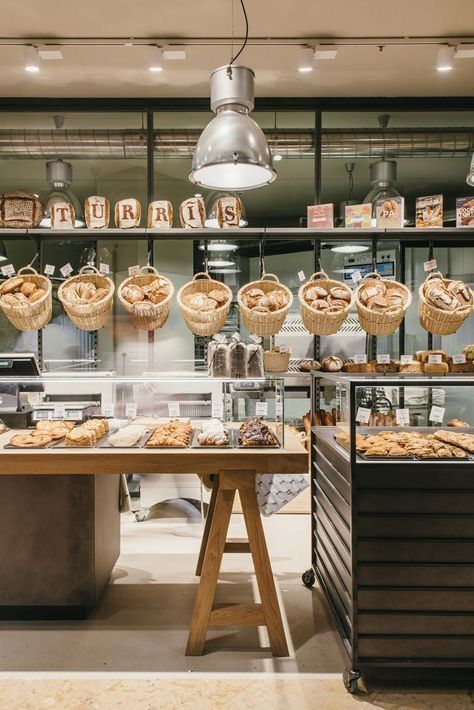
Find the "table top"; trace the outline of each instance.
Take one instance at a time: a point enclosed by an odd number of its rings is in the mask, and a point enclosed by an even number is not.
[[[205,448],[167,449],[121,448],[116,449],[102,448],[0,449],[0,475],[103,474],[158,474],[162,473],[185,474],[210,474],[226,470],[248,471],[254,473],[306,473],[308,469],[308,451],[288,428],[285,432],[285,448],[239,449],[233,448],[213,449]],[[11,431],[0,435],[0,447],[4,446],[12,436]]]

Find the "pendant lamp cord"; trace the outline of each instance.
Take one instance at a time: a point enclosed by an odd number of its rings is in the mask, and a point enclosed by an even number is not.
[[[247,44],[248,40],[249,26],[247,14],[244,2],[241,0],[240,1],[245,21],[245,37],[242,45],[239,51],[230,59],[229,65],[233,65],[245,48]]]

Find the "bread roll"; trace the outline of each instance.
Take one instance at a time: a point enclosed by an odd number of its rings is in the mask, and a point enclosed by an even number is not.
[[[87,228],[92,229],[104,229],[108,228],[110,221],[110,202],[106,197],[98,196],[90,196],[84,200],[84,212]]]
[[[173,226],[174,214],[171,202],[164,200],[150,202],[148,209],[147,224],[148,229],[169,229]]]
[[[114,214],[116,227],[120,229],[130,229],[139,227],[141,219],[141,205],[139,201],[133,197],[118,201],[115,205]]]
[[[437,363],[433,363],[427,362],[423,364],[423,371],[428,374],[437,373],[445,373],[449,372],[449,365],[445,362]]]

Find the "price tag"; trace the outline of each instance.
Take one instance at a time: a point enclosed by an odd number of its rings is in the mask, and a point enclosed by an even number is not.
[[[168,405],[168,409],[169,417],[172,418],[179,418],[180,416],[180,407],[179,402],[169,402]]]
[[[62,419],[66,417],[66,409],[64,404],[62,404],[56,403],[58,404],[54,404],[54,418],[58,418]]]
[[[283,414],[283,402],[280,400],[279,399],[276,403],[275,408],[276,416],[280,416],[280,418]]]
[[[108,264],[104,263],[101,262],[99,265],[99,271],[104,274],[108,274],[110,273],[110,269]]]
[[[267,416],[268,410],[268,403],[266,402],[256,402],[256,408],[255,412],[256,416],[260,416],[264,417]]]
[[[66,264],[60,268],[60,271],[63,277],[68,277],[73,271],[73,269],[70,263],[68,263]]]
[[[442,362],[442,356],[439,354],[429,354],[428,357],[428,362],[434,364],[441,364]]]
[[[214,400],[212,401],[211,410],[211,414],[212,418],[221,419],[225,418],[224,417],[224,405],[222,400]]]
[[[115,411],[115,407],[113,403],[102,404],[102,416],[106,418],[113,418],[114,416]]]
[[[412,363],[413,361],[413,356],[411,355],[401,355],[400,359],[400,363],[403,365],[408,365]]]
[[[367,362],[367,355],[365,354],[355,354],[353,357],[353,362],[356,364],[366,364]]]
[[[304,271],[303,272],[302,270],[298,272],[298,277],[300,282],[304,282],[306,279]]]
[[[352,273],[351,278],[354,284],[355,283],[359,283],[362,279],[362,275],[360,271],[361,270],[357,270]]]
[[[55,266],[50,264],[46,264],[44,269],[44,273],[47,275],[51,276],[54,275],[55,270]]]
[[[399,426],[409,426],[410,422],[409,417],[409,410],[405,408],[401,408],[403,409],[397,409],[395,410],[396,422]]]
[[[128,268],[128,272],[129,276],[131,276],[138,275],[140,272],[140,266],[138,265],[134,265],[129,267]]]
[[[358,407],[358,409],[356,415],[356,421],[362,424],[366,424],[370,421],[371,410],[367,408],[362,407]]]
[[[432,271],[437,269],[437,263],[436,259],[434,259],[424,262],[424,271],[427,272]]]
[[[445,413],[445,408],[438,406],[432,406],[429,417],[429,421],[435,422],[442,423]]]
[[[377,364],[383,365],[387,365],[390,364],[390,355],[388,354],[381,354],[376,356]]]
[[[9,265],[3,266],[1,267],[1,271],[2,275],[9,277],[12,276],[15,272],[14,266],[11,264],[7,264]]]
[[[453,364],[465,364],[466,362],[466,356],[463,354],[452,355],[452,360]]]
[[[280,347],[279,345],[280,353],[286,353],[290,352],[290,346],[285,345],[281,345]]]
[[[137,407],[136,403],[132,402],[128,402],[127,404],[126,402],[125,412],[126,418],[135,418],[137,413]]]

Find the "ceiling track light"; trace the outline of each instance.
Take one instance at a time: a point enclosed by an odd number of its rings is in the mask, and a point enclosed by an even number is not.
[[[307,46],[300,48],[298,55],[298,71],[301,73],[308,73],[312,71],[314,67],[315,52],[314,48]]]
[[[164,63],[163,53],[162,49],[155,45],[151,45],[149,48],[148,71],[157,73],[163,71],[163,61]]]
[[[331,45],[316,45],[314,52],[314,56],[315,60],[333,60],[336,58],[338,51],[338,47],[335,45]]]
[[[23,47],[24,59],[24,68],[26,72],[33,73],[37,73],[40,71],[39,64],[39,55],[36,46],[28,45]]]
[[[455,47],[448,45],[441,45],[438,50],[436,67],[439,72],[447,72],[453,70]]]

